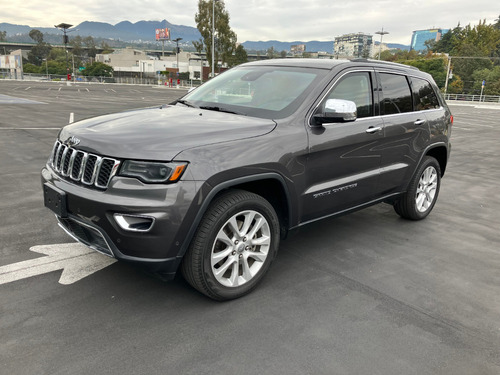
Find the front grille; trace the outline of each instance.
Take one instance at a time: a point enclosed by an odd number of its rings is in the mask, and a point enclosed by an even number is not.
[[[62,177],[74,182],[80,183],[89,187],[94,187],[106,189],[111,179],[116,173],[120,164],[118,160],[106,157],[102,157],[97,155],[77,150],[56,140],[52,153],[50,163],[53,169]]]
[[[59,224],[67,233],[80,242],[106,255],[114,257],[114,255],[110,247],[103,236],[100,231],[90,226],[85,225],[75,220],[68,218],[61,218],[57,217]]]

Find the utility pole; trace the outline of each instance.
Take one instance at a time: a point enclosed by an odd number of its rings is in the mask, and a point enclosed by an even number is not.
[[[444,95],[446,96],[448,87],[448,83],[450,74],[451,61],[451,57],[449,55],[448,57],[447,71],[446,78],[444,91]]]
[[[48,69],[48,58],[44,59],[43,59],[46,63],[46,75],[47,81],[49,80]]]
[[[375,32],[375,34],[379,34],[381,36],[379,49],[378,60],[380,60],[381,56],[381,51],[382,45],[383,35],[389,34],[390,33],[386,31],[385,32],[383,28],[381,29],[383,30]]]

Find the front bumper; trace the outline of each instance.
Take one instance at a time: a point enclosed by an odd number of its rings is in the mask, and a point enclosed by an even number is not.
[[[57,212],[56,216],[60,226],[71,236],[78,241],[100,252],[118,259],[144,266],[150,271],[160,273],[165,277],[173,276],[182,258],[185,242],[193,220],[189,218],[189,212],[197,210],[192,206],[197,190],[196,181],[181,181],[172,185],[152,184],[145,184],[135,179],[115,176],[105,191],[78,185],[61,178],[47,165],[42,171],[42,184],[64,193],[64,213]],[[151,218],[151,227],[144,230],[124,229],[115,216],[121,215]]]

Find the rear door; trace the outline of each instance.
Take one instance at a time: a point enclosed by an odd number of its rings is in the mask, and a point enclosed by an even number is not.
[[[399,192],[405,188],[420,159],[422,152],[429,143],[430,137],[429,123],[423,111],[415,111],[415,104],[410,87],[410,78],[406,75],[401,73],[385,71],[379,71],[377,76],[381,89],[381,103],[380,108],[384,126],[384,142],[378,151],[382,154],[380,184],[378,188],[378,195],[383,196]]]

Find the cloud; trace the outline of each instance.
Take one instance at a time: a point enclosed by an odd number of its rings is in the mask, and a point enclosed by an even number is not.
[[[462,25],[477,24],[482,18],[492,23],[500,14],[495,2],[488,0],[477,0],[470,2],[451,0],[418,1],[410,0],[347,0],[341,1],[325,0],[226,0],[225,4],[230,16],[230,25],[237,34],[239,43],[249,40],[276,40],[287,41],[332,40],[337,36],[348,33],[357,32],[374,33],[384,27],[389,33],[383,41],[410,44],[412,31],[434,27],[453,28],[459,21]],[[170,23],[195,27],[194,17],[197,11],[198,0],[126,0],[87,0],[83,3],[79,3],[56,0],[49,2],[38,0],[25,0],[21,2],[3,1],[0,22],[4,22],[29,25],[33,27],[49,27],[62,22],[76,25],[84,21],[107,22],[113,24],[123,21],[160,20],[167,19]]]

